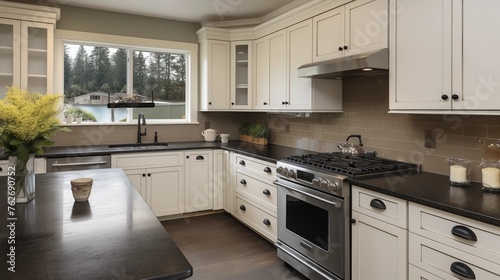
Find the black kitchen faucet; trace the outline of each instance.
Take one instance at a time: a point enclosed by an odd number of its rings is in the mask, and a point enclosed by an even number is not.
[[[142,143],[142,136],[146,136],[147,134],[146,128],[144,128],[144,133],[142,133],[141,128],[141,118],[142,120],[142,125],[146,125],[146,122],[145,117],[143,113],[140,113],[138,116],[138,122],[137,139],[137,143]]]

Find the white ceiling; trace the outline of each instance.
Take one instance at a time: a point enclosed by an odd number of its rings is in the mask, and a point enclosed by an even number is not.
[[[51,2],[59,4],[111,11],[162,18],[201,23],[210,22],[229,21],[245,19],[259,19],[271,13],[280,13],[309,1],[310,0],[48,0]]]

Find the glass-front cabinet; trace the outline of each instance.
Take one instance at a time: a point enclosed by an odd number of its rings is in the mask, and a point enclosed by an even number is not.
[[[253,41],[236,41],[231,43],[231,67],[232,65],[231,74],[231,109],[251,109],[251,101],[250,99],[252,94],[251,87],[251,72],[252,50]]]
[[[7,3],[5,7],[0,4],[2,11],[0,14],[0,99],[4,99],[7,86],[14,86],[36,92],[43,93],[53,93],[53,46],[55,22],[58,17],[58,9],[53,9],[55,13],[36,11],[37,7],[15,3]],[[20,14],[19,20],[15,17]]]

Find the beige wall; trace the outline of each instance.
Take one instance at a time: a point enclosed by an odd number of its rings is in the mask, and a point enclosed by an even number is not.
[[[267,115],[267,121],[273,128],[271,143],[326,152],[337,151],[336,145],[344,142],[347,136],[351,134],[361,134],[366,149],[377,151],[381,156],[394,159],[398,159],[422,164],[423,170],[435,173],[448,174],[448,163],[446,159],[450,157],[455,157],[473,160],[472,167],[472,179],[480,182],[480,169],[477,167],[482,157],[481,145],[478,139],[491,138],[500,138],[500,116],[440,115],[388,114],[388,79],[386,75],[377,77],[349,79],[343,81],[343,105],[344,113],[314,114],[308,118],[298,118],[279,115]],[[435,149],[424,148],[424,132],[429,130],[436,134],[437,145]],[[286,132],[286,124],[289,124],[289,132]]]

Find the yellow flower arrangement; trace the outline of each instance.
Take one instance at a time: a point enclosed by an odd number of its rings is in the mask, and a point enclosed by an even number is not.
[[[27,91],[14,87],[9,87],[5,99],[0,100],[0,147],[3,147],[4,153],[0,157],[7,156],[17,157],[16,166],[16,196],[20,194],[24,180],[23,176],[27,174],[26,165],[31,154],[42,154],[44,148],[53,144],[50,139],[56,131],[68,131],[70,130],[59,126],[60,103],[63,95],[51,94],[44,95]]]

